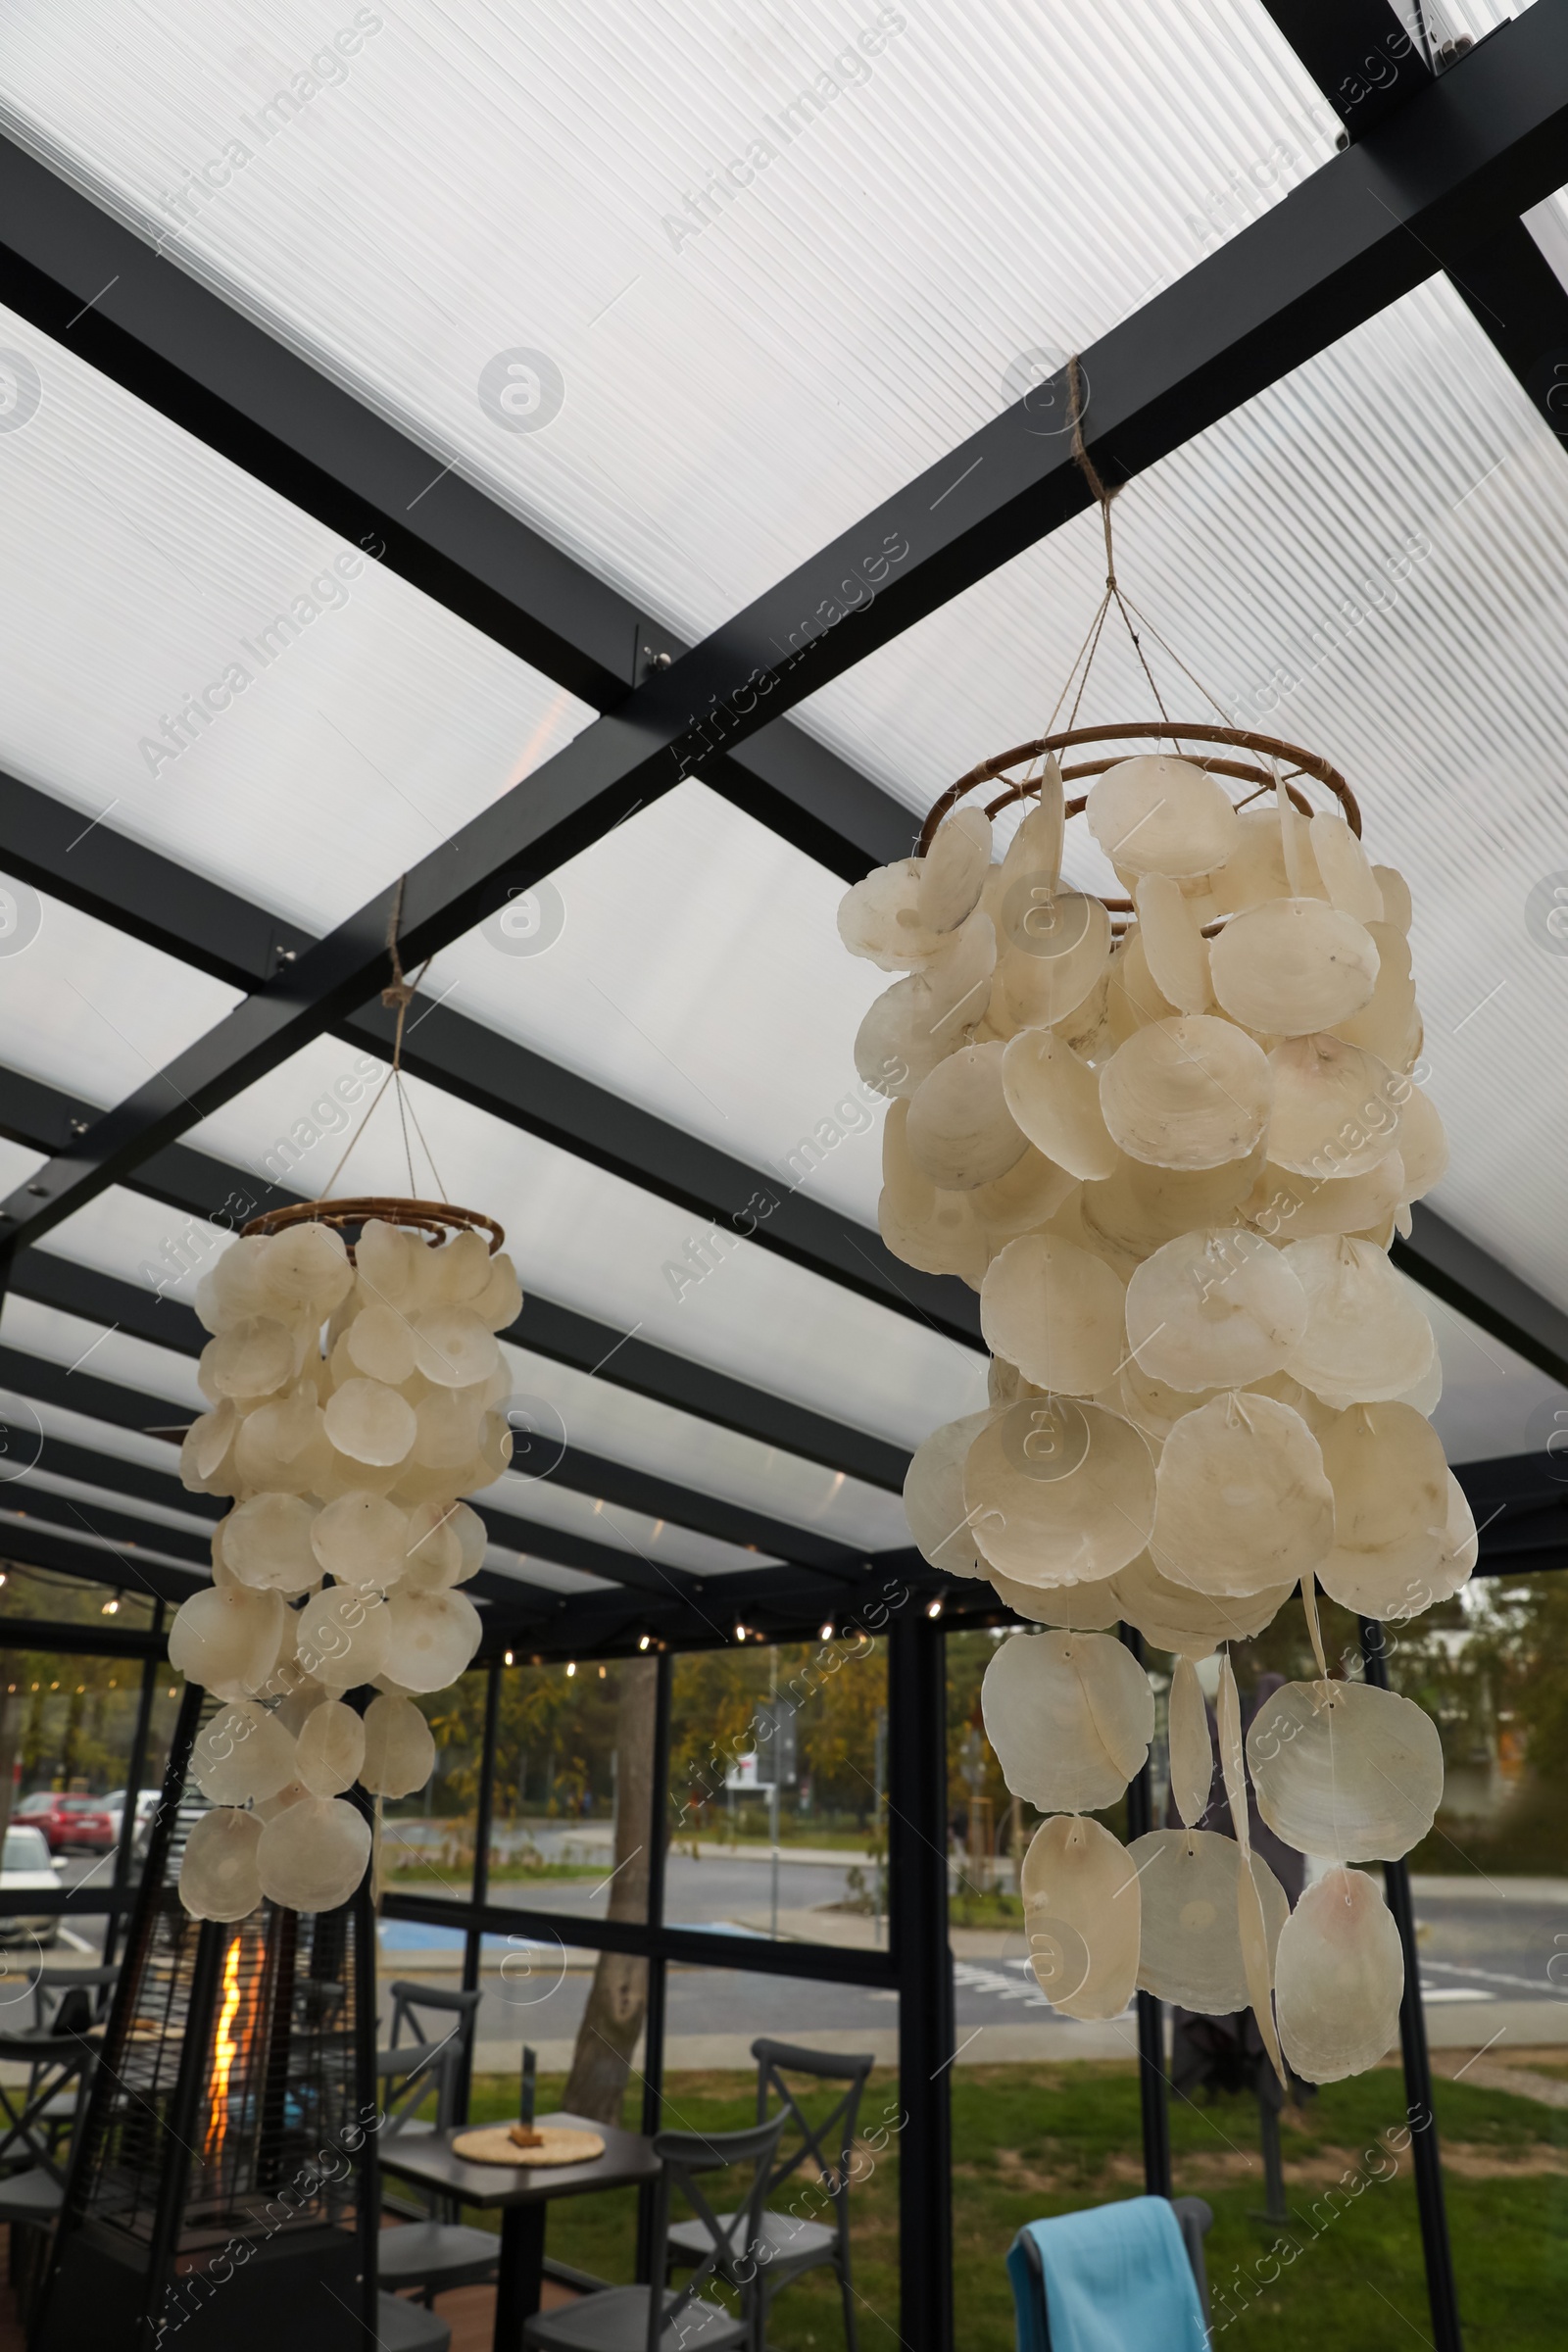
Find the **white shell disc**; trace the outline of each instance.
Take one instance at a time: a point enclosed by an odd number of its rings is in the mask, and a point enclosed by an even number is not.
[[[1436,1726],[1420,1707],[1398,1694],[1366,1684],[1331,1682],[1286,1684],[1265,1702],[1247,1733],[1247,1756],[1261,1817],[1283,1841],[1297,1850],[1344,1862],[1398,1859],[1430,1831],[1444,1788],[1442,1749]]]
[[[477,1648],[482,1631],[479,1615],[466,1595],[455,1590],[424,1592],[397,1590],[386,1604],[390,1631],[383,1669],[408,1692],[424,1692],[446,1689],[466,1670]]]
[[[1371,1000],[1379,974],[1379,952],[1363,924],[1350,914],[1317,900],[1285,898],[1266,902],[1235,916],[1209,946],[1209,965],[1215,999],[1229,1017],[1255,1032],[1293,1037],[1335,1028]]]
[[[1156,1514],[1149,1550],[1161,1573],[1210,1595],[1248,1595],[1298,1580],[1326,1557],[1335,1538],[1335,1504],[1319,1445],[1303,1419],[1290,1407],[1255,1394],[1229,1392],[1177,1422],[1164,1446],[1156,1475]]]
[[[221,1522],[224,1564],[243,1585],[294,1594],[305,1591],[317,1582],[319,1571],[311,1544],[315,1513],[312,1503],[300,1494],[269,1493],[257,1494],[242,1502]]]
[[[1396,1928],[1374,1882],[1362,1872],[1336,1869],[1304,1892],[1280,1936],[1276,1960],[1277,2017],[1284,2053],[1297,2074],[1313,2082],[1338,2081],[1376,2066],[1398,2040],[1398,2011],[1404,1990],[1403,1956]]]
[[[1085,1632],[1106,1630],[1117,1623],[1122,1613],[1114,1578],[1044,1589],[1025,1586],[992,1568],[987,1572],[1000,1599],[1018,1615],[1049,1626]]]
[[[1035,1386],[1068,1396],[1089,1396],[1108,1386],[1123,1355],[1125,1291],[1114,1273],[1100,1258],[1054,1236],[1030,1233],[1010,1242],[992,1262],[981,1287],[981,1329],[988,1346]]]
[[[1322,1437],[1324,1465],[1334,1491],[1336,1521],[1335,1544],[1316,1572],[1330,1597],[1370,1617],[1393,1614],[1406,1591],[1419,1592],[1422,1579],[1433,1572],[1444,1546],[1449,1511],[1448,1477],[1442,1445],[1430,1423],[1409,1405],[1396,1401],[1350,1407]]]
[[[183,1908],[193,1917],[230,1923],[248,1916],[263,1898],[257,1859],[263,1825],[257,1816],[225,1805],[202,1816],[192,1826],[180,1863],[178,1889]]]
[[[1120,1045],[1101,1075],[1101,1102],[1107,1129],[1120,1149],[1130,1156],[1158,1166],[1198,1169],[1245,1158],[1261,1140],[1269,1123],[1272,1085],[1268,1057],[1242,1030],[1215,1016],[1195,1015],[1157,1021],[1137,1032]]]
[[[1097,779],[1088,794],[1087,812],[1091,833],[1113,863],[1127,873],[1195,877],[1221,868],[1241,843],[1240,820],[1220,781],[1191,762],[1156,753],[1123,760]]]
[[[915,1450],[906,1473],[903,1492],[906,1518],[914,1544],[930,1565],[965,1576],[985,1577],[990,1569],[974,1546],[963,1491],[963,1467],[971,1445],[992,1417],[989,1410],[960,1418],[936,1428]]]
[[[1214,1596],[1161,1576],[1147,1551],[1113,1578],[1123,1621],[1133,1624],[1158,1649],[1198,1657],[1205,1656],[1221,1642],[1249,1640],[1263,1629],[1292,1595],[1295,1586],[1281,1585],[1247,1596]]]
[[[1086,2021],[1120,2017],[1136,1989],[1140,1951],[1141,1903],[1138,1875],[1126,1851],[1109,1832],[1090,1816],[1054,1816],[1042,1824],[1025,1854],[1019,1880],[1035,1978],[1054,2008]]]
[[[208,1688],[237,1686],[253,1690],[264,1684],[276,1665],[283,1633],[284,1608],[281,1594],[274,1590],[260,1591],[239,1586],[199,1591],[182,1602],[170,1629],[169,1661],[190,1681]]]
[[[1322,1236],[1288,1245],[1283,1254],[1307,1295],[1307,1325],[1287,1360],[1286,1370],[1324,1401],[1336,1406],[1399,1398],[1428,1373],[1435,1349],[1433,1329],[1411,1293],[1377,1245],[1350,1237]]]
[[[341,1452],[372,1466],[391,1467],[403,1462],[414,1445],[416,1427],[414,1408],[398,1391],[372,1379],[351,1379],[336,1390],[325,1407],[325,1425],[330,1442]]]
[[[238,1700],[220,1710],[196,1738],[192,1757],[192,1772],[204,1795],[215,1805],[229,1806],[274,1795],[294,1775],[294,1740],[277,1717],[251,1700]]]
[[[910,1101],[905,1137],[912,1164],[933,1186],[950,1191],[971,1190],[1004,1175],[1023,1154],[1028,1143],[1006,1106],[1002,1079],[1003,1045],[965,1046],[938,1064]]]
[[[1154,1466],[1146,1439],[1130,1423],[1093,1403],[1029,1396],[994,1416],[974,1440],[964,1463],[963,1487],[971,1533],[984,1559],[1021,1583],[1045,1587],[1095,1581],[1114,1574],[1146,1546],[1153,1521]]]
[[[1139,1876],[1143,1922],[1138,1987],[1200,2015],[1230,2015],[1249,2006],[1250,1998],[1239,1926],[1238,1895],[1241,1851],[1233,1838],[1195,1829],[1171,1829],[1148,1834],[1131,1842],[1127,1853]],[[1288,1899],[1267,1865],[1254,1856],[1254,1868],[1261,1895],[1271,1962],[1290,1910]]]
[[[1078,1179],[1109,1177],[1118,1163],[1118,1153],[1106,1128],[1101,1106],[1098,1075],[1054,1029],[1044,1027],[1025,1028],[1004,1049],[1003,1073],[1004,1099],[1016,1122],[1032,1143],[1054,1163]]]
[[[366,1738],[362,1717],[340,1700],[329,1697],[318,1702],[307,1716],[296,1740],[297,1777],[313,1796],[336,1796],[352,1786],[359,1776],[365,1755]]]
[[[262,1890],[271,1901],[289,1910],[312,1913],[336,1909],[349,1900],[361,1881],[371,1850],[370,1826],[356,1808],[340,1798],[306,1796],[279,1813],[263,1828],[256,1853]]]
[[[297,1619],[298,1657],[303,1667],[330,1691],[339,1692],[375,1680],[385,1670],[389,1625],[386,1602],[370,1589],[339,1584],[310,1598]]]
[[[919,923],[929,930],[943,935],[958,927],[977,905],[990,863],[992,831],[990,821],[982,808],[971,807],[956,809],[941,823],[925,856],[916,893],[916,913]]]
[[[1110,917],[1102,901],[1073,891],[1045,889],[1038,878],[1026,875],[1004,887],[995,903],[998,961],[992,1000],[992,1018],[1000,1010],[1012,1030],[1066,1020],[1083,1004],[1103,974],[1111,950]]]
[[[1177,1658],[1168,1698],[1168,1740],[1171,1794],[1179,1818],[1190,1830],[1198,1825],[1207,1809],[1212,1787],[1213,1757],[1205,1701],[1193,1659],[1185,1653]]]
[[[994,1650],[982,1684],[982,1709],[986,1732],[1009,1789],[1043,1810],[1091,1811],[1113,1803],[1146,1760],[1153,1727],[1153,1695],[1147,1677],[1121,1642],[1102,1632],[1054,1631],[1008,1638]]]
[[[1400,1141],[1400,1102],[1408,1086],[1376,1055],[1325,1033],[1290,1038],[1267,1056],[1272,1076],[1273,1108],[1268,1130],[1268,1156],[1286,1169],[1304,1176],[1343,1180],[1367,1173]]]
[[[364,1717],[365,1752],[361,1775],[363,1785],[370,1793],[399,1798],[424,1787],[435,1764],[435,1745],[425,1717],[410,1697],[383,1692],[370,1702]]]
[[[1307,1302],[1299,1280],[1285,1254],[1244,1229],[1219,1228],[1189,1233],[1163,1246],[1133,1273],[1125,1298],[1128,1342],[1142,1374],[1187,1392],[1246,1386],[1284,1369],[1306,1329]]]

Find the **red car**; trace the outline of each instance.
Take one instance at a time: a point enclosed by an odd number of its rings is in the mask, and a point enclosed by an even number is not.
[[[41,1830],[52,1854],[74,1848],[94,1852],[105,1852],[116,1842],[116,1819],[95,1797],[41,1791],[26,1796],[16,1806],[13,1818]]]

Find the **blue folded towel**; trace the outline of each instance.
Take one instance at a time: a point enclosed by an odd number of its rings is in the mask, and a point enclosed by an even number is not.
[[[1144,2196],[1030,2224],[1006,2256],[1016,2304],[1018,2352],[1206,2352],[1207,2336],[1194,2276],[1175,2214],[1164,2197]],[[1027,2235],[1041,2256],[1038,2271],[1023,2244]]]

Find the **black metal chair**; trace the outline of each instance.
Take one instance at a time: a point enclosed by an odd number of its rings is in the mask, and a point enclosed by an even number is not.
[[[456,2127],[481,1993],[431,1988],[406,1980],[392,1983],[393,2009],[389,2044],[376,2054],[382,2088],[382,2145],[398,2136]],[[494,2233],[460,2222],[458,2201],[437,2196],[414,2206],[395,2196],[383,2200],[394,2211],[409,2217],[381,2233],[378,2249],[379,2277],[383,2287],[416,2295],[429,2311],[438,2292],[496,2280],[500,2243]],[[455,2021],[445,2035],[436,2039],[420,2012]],[[433,2121],[418,2115],[434,2083],[437,2104]]]
[[[523,2343],[529,2352],[731,2352],[760,2346],[764,2254],[760,2231],[773,2160],[787,2117],[783,2114],[742,2132],[710,2135],[680,2132],[659,2132],[652,2143],[662,2168],[656,2183],[652,2284],[604,2288],[566,2306],[537,2314],[523,2325]],[[677,2186],[695,2208],[708,2249],[687,2283],[678,2293],[667,2287],[670,2194]],[[740,2212],[721,2218],[712,2212],[697,2175],[741,2164],[756,2166],[751,2194]],[[738,2315],[699,2293],[710,2281],[730,2286],[740,2298]]]
[[[383,2291],[378,2296],[378,2315],[375,2325],[376,2340],[382,2352],[450,2352],[451,2328],[447,2322],[426,2307]]]
[[[765,2335],[766,2309],[779,2289],[816,2267],[831,2266],[838,2277],[848,2352],[858,2352],[849,2227],[849,2193],[858,2104],[875,2060],[870,2056],[814,2051],[763,2037],[751,2046],[758,2063],[758,2120],[764,2121],[774,2095],[783,2103],[779,2122],[800,2132],[799,2144],[785,2150],[767,2184],[767,2207],[760,2223],[765,2253],[761,2267],[759,2348]],[[784,2077],[785,2070],[849,2086],[824,2119],[810,2125]],[[669,2261],[676,2267],[703,2260],[710,2243],[703,2221],[679,2224],[669,2231]],[[780,2211],[771,2206],[774,2193],[784,2181],[810,2164],[792,2205]],[[717,2225],[729,2230],[740,2217],[723,2214]]]
[[[107,2013],[111,1990],[118,1981],[118,1966],[68,1966],[41,1972],[32,1988],[33,2032],[39,2035],[91,2036]],[[55,2092],[42,2111],[52,2151],[74,2121],[78,2101],[78,2089],[70,2085]],[[29,2079],[29,2093],[35,2085],[38,2068]]]
[[[0,2036],[0,2068],[24,2064],[28,2069],[27,2084],[18,2100],[0,2079],[0,2222],[10,2230],[10,2274],[24,2321],[41,2274],[43,2249],[63,2204],[67,2169],[58,2152],[59,2131],[52,2126],[48,2110],[64,2094],[71,2091],[76,2119],[96,2054],[93,2043],[76,2034],[51,2035],[26,2034]]]

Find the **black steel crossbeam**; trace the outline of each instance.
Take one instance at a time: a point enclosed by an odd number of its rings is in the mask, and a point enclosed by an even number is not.
[[[1388,0],[1262,0],[1267,13],[1343,122],[1348,140],[1360,139],[1433,81],[1432,70],[1421,42],[1408,30]]]
[[[802,1458],[893,1491],[901,1490],[908,1453],[885,1440],[848,1425],[532,1294],[517,1321],[502,1336],[516,1346]],[[301,1198],[289,1188],[251,1176],[204,1152],[176,1143],[155,1154],[127,1177],[128,1187],[175,1210],[180,1216],[233,1229],[264,1207],[283,1206]],[[39,1151],[63,1147],[74,1119],[90,1115],[90,1108],[33,1079],[0,1067],[0,1134]],[[29,1297],[43,1294],[27,1285],[58,1279],[20,1271],[49,1254],[42,1250],[17,1252],[8,1287]],[[170,1234],[171,1273],[194,1261],[198,1245]],[[140,1335],[177,1346],[154,1325]],[[109,1292],[96,1319],[113,1323]],[[164,1307],[155,1302],[138,1312],[160,1316]],[[655,1507],[650,1515],[677,1516]]]
[[[906,1267],[890,1253],[878,1233],[809,1197],[809,1178],[820,1151],[806,1138],[800,1166],[786,1173],[756,1168],[449,1006],[416,1004],[405,1038],[404,1066],[451,1095],[684,1208],[717,1231],[717,1251],[745,1238],[833,1282],[972,1344],[979,1336],[978,1303],[964,1288]],[[315,935],[279,921],[227,889],[101,825],[84,829],[79,812],[0,770],[0,855],[6,871],[196,968],[247,991],[261,986],[315,943]],[[397,1017],[376,1001],[338,1026],[347,1041],[389,1058]],[[70,1148],[70,1125],[59,1134],[58,1148]]]
[[[1391,1254],[1399,1269],[1556,1380],[1568,1386],[1568,1313],[1544,1298],[1422,1201],[1412,1208],[1412,1232],[1408,1241],[1396,1238]]]
[[[1455,291],[1555,434],[1568,438],[1568,292],[1519,218],[1489,224],[1478,243],[1461,239],[1446,251],[1448,277]],[[1269,14],[1344,123],[1347,140],[1357,141],[1471,49],[1468,35],[1432,53],[1407,31],[1387,0],[1263,0]],[[1557,177],[1568,183],[1567,153]]]
[[[690,1239],[701,1244],[711,1231],[713,1258],[743,1239],[972,1346],[980,1340],[978,1301],[962,1285],[911,1269],[892,1254],[877,1232],[811,1198],[807,1190],[819,1148],[789,1177],[754,1166],[629,1102],[482,1024],[443,1005],[416,1009],[406,1031],[402,1066],[446,1092],[685,1208],[701,1220]],[[338,1026],[349,1039],[389,1056],[397,1018],[377,1001]]]
[[[401,904],[403,956],[410,965],[461,934],[679,779],[746,742],[765,725],[1082,509],[1089,496],[1062,426],[1066,387],[1060,376],[1010,409],[664,671],[657,672],[408,874]],[[1089,351],[1087,438],[1103,474],[1118,481],[1149,466],[1551,192],[1560,181],[1568,116],[1568,17],[1541,5],[1513,21]],[[172,1062],[3,1204],[13,1243],[46,1231],[376,993],[396,891],[390,887]],[[172,363],[135,336],[168,314],[175,274],[129,239],[122,285],[77,285],[83,257],[58,229],[70,193],[30,188],[47,209],[37,229],[17,198],[30,167],[14,153],[7,162],[13,244],[0,261],[0,296],[98,366],[134,362],[145,383],[165,382]],[[479,501],[478,528],[504,534],[501,519]],[[332,484],[341,529],[354,499]],[[483,595],[495,622],[506,600],[491,586]],[[242,437],[261,429],[233,415]]]

